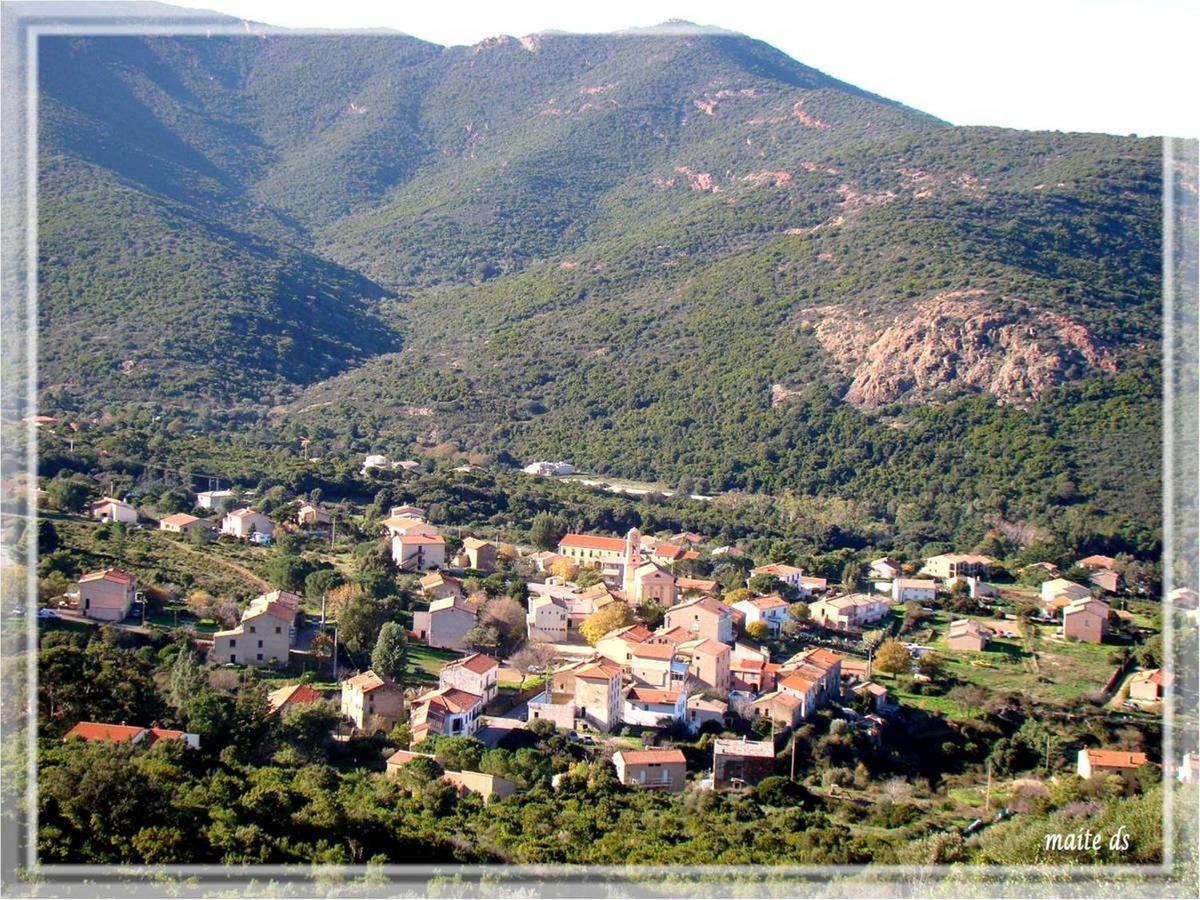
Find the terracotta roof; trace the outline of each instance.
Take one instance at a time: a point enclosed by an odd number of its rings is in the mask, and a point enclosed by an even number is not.
[[[643,687],[634,685],[629,691],[627,695],[629,699],[644,703],[674,705],[679,699],[681,692]]]
[[[423,698],[418,698],[416,704],[442,708],[443,710],[456,714],[464,712],[480,704],[482,700],[481,696],[455,688],[446,688],[427,695]]]
[[[992,632],[987,628],[975,620],[967,619],[960,619],[951,622],[949,628],[948,635],[952,637],[968,634],[986,636],[990,636]]]
[[[404,765],[418,758],[433,758],[426,754],[416,753],[406,750],[398,750],[387,758],[386,765]]]
[[[904,578],[897,578],[893,583],[902,588],[907,587],[925,589],[936,589],[936,581],[932,579]]]
[[[484,674],[499,666],[498,661],[491,657],[481,653],[476,653],[469,656],[448,662],[443,668],[461,667],[477,674]]]
[[[731,670],[738,671],[760,671],[764,668],[765,662],[761,657],[755,656],[751,657],[744,657],[732,660],[730,666]]]
[[[782,691],[778,691],[768,694],[764,694],[758,701],[768,701],[772,703],[779,703],[791,709],[795,709],[802,706],[803,702],[800,698]]]
[[[177,730],[152,727],[147,730],[147,743],[152,744],[158,740],[181,740],[185,739],[185,732]]]
[[[780,688],[785,688],[795,690],[801,693],[808,693],[816,686],[816,682],[803,677],[798,673],[794,672],[790,674],[779,683]]]
[[[201,521],[199,518],[186,513],[176,513],[165,517],[160,520],[160,524],[164,524],[183,527],[195,522]]]
[[[1086,568],[1091,568],[1112,569],[1116,561],[1114,558],[1098,554],[1083,558],[1077,561],[1078,566]]]
[[[597,535],[571,533],[564,536],[560,541],[559,546],[572,547],[587,549],[602,550],[612,552],[624,552],[626,545],[626,540],[619,538],[613,538]]]
[[[691,649],[695,652],[701,652],[712,655],[717,656],[731,653],[729,646],[723,643],[710,639],[705,639]]]
[[[804,652],[802,655],[805,660],[821,667],[830,668],[839,663],[844,662],[844,657],[837,653],[826,648],[818,647]]]
[[[667,764],[672,763],[686,764],[686,759],[681,750],[675,748],[664,749],[626,750],[618,751],[616,755],[620,756],[625,765]]]
[[[445,543],[444,538],[439,535],[411,534],[402,534],[395,537],[403,544],[436,545]]]
[[[313,702],[323,699],[322,693],[308,685],[296,684],[277,689],[268,693],[267,698],[269,708],[273,713],[286,705]]]
[[[1111,750],[1095,750],[1089,749],[1085,751],[1090,765],[1099,767],[1118,768],[1136,768],[1147,763],[1148,759],[1147,754],[1140,752],[1119,751]]]
[[[717,582],[712,580],[695,578],[681,577],[677,579],[677,586],[681,591],[692,590],[707,592],[715,591],[717,587]]]
[[[669,644],[658,644],[643,642],[634,646],[632,650],[632,656],[637,657],[656,659],[672,659],[675,655],[675,649],[673,645]]]
[[[71,728],[64,737],[64,741],[74,738],[81,738],[88,741],[107,741],[117,743],[125,743],[131,741],[142,733],[145,729],[135,726],[81,721]]]
[[[126,585],[134,583],[136,579],[133,575],[117,569],[107,569],[100,571],[94,572],[83,575],[78,581],[81,583],[103,580]]]
[[[369,670],[368,670],[346,680],[343,684],[360,689],[364,694],[373,691],[382,687],[387,683],[384,678]]]
[[[750,602],[756,607],[763,611],[776,608],[787,607],[788,603],[781,598],[778,594],[773,594],[765,596],[753,598]]]
[[[801,586],[813,588],[827,588],[827,579],[807,576],[801,576],[800,581]]]
[[[1131,677],[1131,681],[1148,682],[1160,687],[1167,687],[1174,683],[1173,676],[1169,673],[1165,672],[1161,669],[1152,669],[1136,672]]]

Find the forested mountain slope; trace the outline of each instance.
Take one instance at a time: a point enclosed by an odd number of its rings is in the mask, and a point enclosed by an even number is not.
[[[42,38],[41,125],[42,386],[46,405],[88,411],[126,400],[246,410],[285,440],[304,433],[329,452],[453,450],[560,457],[615,475],[663,480],[702,479],[708,488],[875,495],[881,492],[928,492],[925,515],[968,492],[997,497],[984,512],[1040,519],[1106,517],[1150,528],[1157,514],[1160,148],[1157,140],[954,127],[811,70],[762,43],[728,33],[676,27],[617,36],[530,35],[447,49],[404,36],[228,36],[164,38]],[[1152,483],[1112,479],[1121,458]]]

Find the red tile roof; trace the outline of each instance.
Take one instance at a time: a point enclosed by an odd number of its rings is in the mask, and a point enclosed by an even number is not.
[[[80,583],[102,580],[128,585],[135,582],[134,576],[121,570],[113,569],[106,569],[106,570],[89,573],[82,576],[79,580]]]
[[[117,743],[129,742],[141,734],[145,729],[135,726],[81,721],[69,730],[64,737],[64,741],[74,738],[81,738],[88,741],[107,741]]]
[[[584,549],[602,550],[612,552],[624,552],[626,545],[625,539],[613,538],[597,535],[571,533],[564,536],[561,540],[559,546],[572,547]]]
[[[626,765],[667,764],[675,763],[686,764],[686,759],[681,750],[674,748],[659,748],[661,749],[627,750],[618,751],[618,754]]]
[[[1141,752],[1118,751],[1112,750],[1097,750],[1087,749],[1086,753],[1089,763],[1093,766],[1113,768],[1136,768],[1147,763],[1148,759],[1146,754]]]
[[[469,656],[447,663],[443,668],[462,667],[476,674],[484,674],[499,666],[498,661],[482,653],[476,653]]]
[[[633,647],[631,652],[634,657],[638,657],[656,659],[672,659],[675,654],[675,649],[673,645],[666,644],[639,643]]]
[[[628,693],[628,698],[637,702],[674,705],[678,700],[682,692],[634,686]]]

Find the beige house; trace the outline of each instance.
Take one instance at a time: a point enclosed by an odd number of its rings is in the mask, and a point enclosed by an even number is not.
[[[887,616],[890,608],[887,602],[880,598],[864,594],[853,594],[842,597],[819,601],[810,605],[810,620],[825,627],[844,630],[861,629],[878,622]]]
[[[1090,583],[1099,587],[1106,592],[1111,593],[1116,593],[1121,589],[1122,583],[1122,577],[1118,572],[1108,569],[1098,569],[1091,572],[1089,579]]]
[[[869,564],[869,577],[873,580],[885,580],[889,581],[902,576],[903,571],[900,563],[889,557],[883,557],[871,561]]]
[[[79,593],[78,608],[80,613],[86,617],[106,621],[121,621],[127,616],[136,597],[137,584],[134,575],[115,569],[108,569],[86,574],[79,579],[78,585]]]
[[[734,639],[733,615],[729,607],[720,601],[710,597],[698,597],[679,604],[668,609],[664,617],[664,630],[682,628],[690,633],[692,637],[712,640],[724,643],[732,643]]]
[[[1077,758],[1077,774],[1084,778],[1090,778],[1098,775],[1117,774],[1135,770],[1149,762],[1146,753],[1116,750],[1080,749]]]
[[[137,513],[132,506],[118,499],[105,497],[91,505],[91,516],[103,522],[119,522],[125,524],[135,524],[137,520]]]
[[[466,537],[463,542],[463,553],[466,557],[466,568],[489,573],[496,570],[498,559],[498,551],[496,546],[490,542],[472,537]]]
[[[681,750],[673,749],[623,750],[614,754],[613,761],[618,779],[625,785],[672,792],[682,792],[686,786],[687,773],[686,760]]]
[[[528,706],[531,719],[547,719],[563,730],[574,728],[581,722],[599,731],[611,731],[622,722],[622,669],[617,664],[602,657],[593,658],[561,668],[553,674],[543,693],[529,702]]]
[[[294,644],[301,601],[298,595],[284,591],[277,591],[254,598],[242,613],[241,621],[237,628],[215,632],[209,659],[215,663],[232,663],[253,666],[282,666],[288,664],[290,651]]]
[[[368,670],[341,683],[341,711],[360,731],[388,731],[404,718],[404,690],[391,679]]]
[[[1044,605],[1060,597],[1065,597],[1072,601],[1091,598],[1091,591],[1086,587],[1062,578],[1057,578],[1043,582],[1040,587],[1040,595]]]
[[[212,529],[211,523],[207,520],[196,517],[186,513],[176,513],[165,517],[160,520],[159,529],[164,532],[178,534],[188,534],[194,531],[207,531]]]
[[[476,653],[448,663],[439,671],[439,688],[454,688],[480,696],[484,705],[495,699],[498,689],[499,662],[491,657],[481,653]]]
[[[895,578],[891,584],[891,595],[894,602],[901,603],[912,601],[924,602],[934,600],[936,596],[936,581],[930,579],[908,578]]]
[[[431,647],[464,651],[468,649],[467,635],[475,625],[478,617],[476,607],[471,601],[452,597],[445,597],[431,602],[428,610],[415,612],[413,619],[413,629],[417,638],[425,641]]]
[[[638,624],[617,629],[605,635],[595,646],[596,651],[606,658],[618,664],[628,672],[631,666],[633,650],[638,645],[647,641],[652,637],[652,633],[641,624]]]
[[[422,531],[408,531],[400,534],[394,534],[392,538],[392,557],[397,567],[403,571],[427,571],[442,568],[445,564],[445,542],[440,534],[429,534]]]
[[[306,503],[301,505],[297,513],[297,524],[303,528],[314,528],[331,524],[332,520],[330,515],[315,504]]]
[[[252,539],[255,534],[264,535],[269,538],[273,536],[275,524],[266,516],[250,508],[241,508],[227,514],[222,521],[220,530],[221,534],[229,535],[242,540]]]
[[[1063,608],[1062,617],[1062,635],[1067,638],[1071,638],[1090,643],[1102,643],[1107,635],[1110,608],[1105,602],[1090,599],[1078,600]]]
[[[663,689],[673,688],[681,686],[687,678],[688,668],[687,663],[677,652],[674,645],[647,641],[636,645],[632,648],[630,664],[630,673],[633,679],[640,684]]]
[[[976,652],[983,651],[987,646],[992,636],[992,632],[976,620],[966,619],[960,619],[951,622],[947,635],[947,645],[950,649]]]
[[[626,551],[626,541],[620,538],[583,534],[567,534],[560,541],[558,548],[558,555],[568,558],[580,565],[602,562],[624,563]]]
[[[697,693],[688,697],[685,706],[688,727],[692,734],[698,733],[706,724],[713,723],[723,729],[728,712],[728,704],[723,700],[715,699],[702,693]]]
[[[1162,701],[1166,690],[1173,682],[1171,675],[1161,669],[1150,669],[1134,673],[1129,680],[1129,700],[1145,703],[1153,703]]]
[[[986,556],[971,554],[943,554],[928,558],[921,571],[933,577],[944,580],[970,576],[986,578],[995,560]]]
[[[680,654],[688,658],[687,670],[697,687],[707,690],[719,697],[725,697],[728,690],[732,652],[729,645],[708,639],[702,639],[679,645],[678,650]]]
[[[529,597],[529,609],[526,616],[527,633],[530,640],[539,640],[553,642],[566,642],[568,638],[570,615],[565,602],[554,596],[531,593]]]
[[[794,728],[803,720],[805,711],[804,700],[789,692],[775,690],[761,695],[753,699],[749,705],[752,715],[774,722],[785,728]]]

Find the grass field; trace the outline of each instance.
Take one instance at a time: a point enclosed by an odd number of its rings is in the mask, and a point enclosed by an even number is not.
[[[1029,641],[1010,638],[995,638],[983,652],[952,650],[946,644],[946,633],[950,620],[959,616],[940,611],[925,624],[932,626],[936,636],[928,643],[944,660],[946,673],[957,683],[976,686],[991,693],[1021,693],[1038,702],[1067,707],[1074,706],[1102,688],[1114,669],[1108,658],[1114,646],[1069,642],[1058,637],[1056,625],[1024,624]],[[950,696],[928,696],[914,693],[904,678],[886,684],[903,703],[955,719],[973,718],[978,711],[966,708]],[[1026,642],[1034,649],[1033,654],[1026,648]]]

